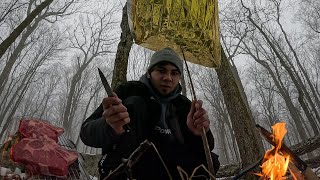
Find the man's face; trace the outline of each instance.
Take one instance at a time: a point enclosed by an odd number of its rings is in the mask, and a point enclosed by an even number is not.
[[[157,89],[160,94],[165,96],[166,95],[170,94],[177,86],[179,82],[181,76],[177,68],[173,65],[169,63],[166,64],[158,65],[156,65],[156,66],[152,72],[151,71],[150,78],[151,82],[154,88]]]

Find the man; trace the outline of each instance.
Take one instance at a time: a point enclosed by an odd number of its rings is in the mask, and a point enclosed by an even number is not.
[[[203,127],[205,129],[211,151],[214,146],[214,141],[213,136],[209,128],[209,119],[206,111],[202,106],[202,101],[195,101],[191,102],[185,96],[181,95],[181,87],[179,83],[183,70],[183,63],[177,54],[171,48],[165,48],[155,52],[151,58],[147,73],[142,76],[139,81],[132,81],[122,84],[115,90],[114,97],[108,97],[104,98],[101,104],[96,110],[82,125],[80,136],[82,140],[86,145],[102,149],[103,156],[99,163],[99,170],[102,180],[121,163],[121,158],[128,158],[133,151],[146,139],[154,143],[170,173],[173,179],[181,179],[176,166],[179,166],[190,175],[194,169],[202,164],[207,167],[205,155],[201,138],[201,132]],[[162,179],[170,179],[161,161],[153,148],[149,148],[131,170],[133,178],[151,180]],[[219,168],[218,156],[212,153],[215,171]],[[207,175],[206,171],[198,171],[200,176]],[[126,175],[121,175],[116,179],[126,179]],[[125,130],[130,127],[130,131]]]

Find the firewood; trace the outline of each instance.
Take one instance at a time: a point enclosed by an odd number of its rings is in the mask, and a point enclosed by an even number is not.
[[[312,168],[316,168],[320,166],[320,156],[316,156],[316,157],[311,158],[313,159],[309,159],[305,160],[305,161],[308,166],[308,167]]]
[[[291,146],[290,147],[291,150],[299,156],[306,154],[304,153],[309,153],[320,147],[320,136],[315,136],[295,145]],[[239,173],[240,170],[245,168],[241,163],[238,163],[234,164],[222,165],[217,173],[216,177],[218,178],[227,177],[231,177]],[[315,168],[320,166],[320,156],[316,156],[318,157],[313,157],[315,158],[305,160],[305,161],[308,166],[308,167]]]
[[[313,151],[320,147],[320,135],[313,137],[306,140],[302,142],[292,146],[290,148],[293,152],[299,156]]]
[[[294,175],[294,177],[298,180],[303,180],[304,178],[302,174],[296,166],[291,162],[289,162],[289,168],[288,168],[292,176]]]

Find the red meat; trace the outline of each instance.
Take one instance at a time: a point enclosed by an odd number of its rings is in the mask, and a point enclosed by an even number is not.
[[[19,127],[19,131],[23,136],[24,137],[29,138],[44,139],[48,139],[48,138],[52,139],[56,142],[58,142],[58,138],[62,133],[63,135],[64,130],[63,128],[57,127],[54,126],[45,121],[41,120],[29,119],[22,119],[20,122]]]
[[[47,139],[42,140],[38,139],[27,138],[23,138],[20,142],[15,145],[11,150],[11,156],[12,160],[26,165],[27,172],[34,174],[41,174],[51,176],[63,177],[67,177],[68,173],[68,166],[74,162],[78,157],[78,153],[75,151],[68,150],[61,147],[55,142],[53,140]]]

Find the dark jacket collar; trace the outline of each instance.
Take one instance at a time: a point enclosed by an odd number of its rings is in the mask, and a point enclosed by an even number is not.
[[[150,91],[153,96],[154,96],[156,100],[160,101],[161,103],[165,103],[171,101],[173,99],[174,99],[180,95],[182,89],[180,84],[178,84],[177,88],[172,92],[168,95],[164,96],[159,93],[152,85],[150,81],[151,80],[147,78],[147,74],[145,74],[140,77],[140,81],[146,85]]]

